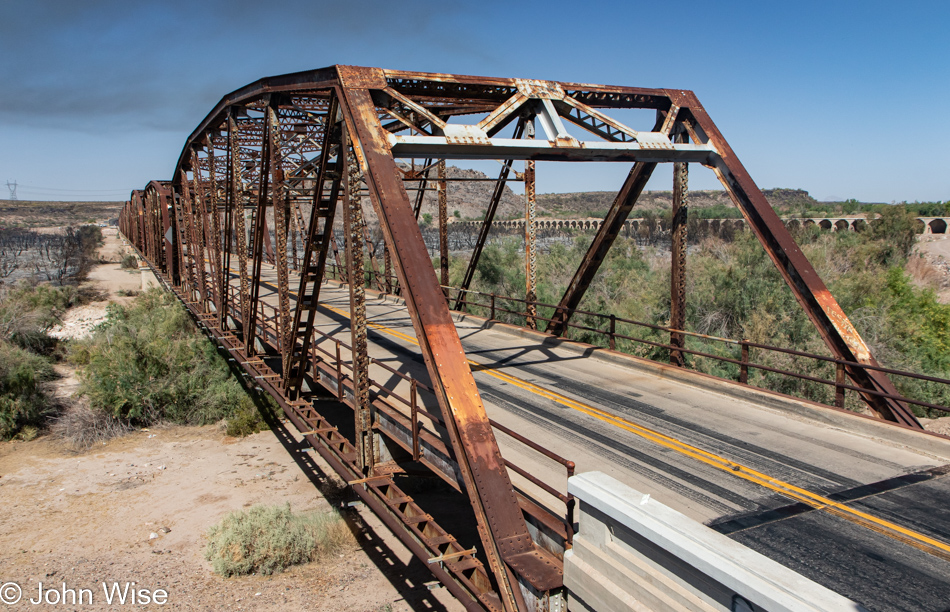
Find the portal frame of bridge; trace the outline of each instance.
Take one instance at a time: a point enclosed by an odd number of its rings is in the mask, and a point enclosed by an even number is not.
[[[416,222],[422,201],[411,202],[406,182],[424,186],[432,166],[447,159],[503,159],[503,165],[465,282],[469,283],[513,161],[632,161],[632,168],[557,309],[548,331],[558,335],[580,302],[658,163],[678,165],[677,201],[686,219],[686,164],[699,163],[714,170],[831,351],[839,359],[876,365],[873,356],[692,92],[396,71],[346,66],[333,67],[263,79],[225,96],[188,138],[170,182],[154,181],[132,195],[120,218],[121,231],[220,342],[282,407],[308,441],[422,560],[443,559],[429,568],[469,608],[512,612],[537,608],[558,598],[562,584],[557,552],[544,547],[529,519],[544,514],[527,510],[513,487],[451,317],[448,304]],[[471,504],[485,563],[459,544],[395,485],[371,439],[378,434],[377,414],[367,390],[366,320],[361,306],[365,232],[360,218],[363,198],[369,199],[383,235],[385,261],[394,268],[425,361],[456,478],[450,478]],[[353,405],[357,439],[345,438],[318,412],[322,362],[311,348],[320,289],[331,254],[349,281],[352,366],[351,390],[337,377],[335,396]],[[868,393],[864,399],[880,417],[919,428],[911,412],[900,402]],[[649,109],[656,112],[655,125],[649,131],[636,131],[605,114],[605,109]],[[259,294],[265,262],[276,269],[279,309],[268,319]],[[898,394],[880,371],[848,367],[848,373],[859,387]],[[346,258],[341,263],[332,228],[338,201],[344,201]],[[565,120],[597,139],[581,142],[565,130]],[[294,308],[289,304],[291,267],[300,275]],[[239,288],[231,289],[231,256],[238,258]],[[426,159],[422,168],[398,166],[397,159]],[[677,283],[685,283],[684,257],[676,256]],[[483,116],[477,123],[452,122],[455,117]],[[570,546],[570,523],[559,548]],[[537,124],[543,137],[528,138]],[[294,246],[292,261],[288,259],[288,238]],[[296,258],[298,237],[305,255]],[[513,137],[499,136],[508,127]]]

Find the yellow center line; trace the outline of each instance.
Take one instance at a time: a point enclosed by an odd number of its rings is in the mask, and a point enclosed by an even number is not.
[[[509,374],[494,370],[489,366],[467,358],[467,362],[473,369],[520,388],[639,436],[666,448],[810,506],[818,510],[822,510],[944,558],[950,561],[950,545],[887,520],[879,518],[763,473],[710,452],[698,448],[656,431]],[[420,345],[415,337],[377,323],[366,322],[368,326],[414,345]],[[350,313],[319,301],[320,307],[349,318]],[[261,281],[275,288],[272,283]]]

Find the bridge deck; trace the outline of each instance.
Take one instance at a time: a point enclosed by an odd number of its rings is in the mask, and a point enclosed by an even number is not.
[[[943,466],[950,462],[950,443],[943,457],[881,438],[859,435],[790,413],[768,408],[721,393],[656,376],[643,369],[591,358],[576,351],[542,344],[540,335],[518,334],[473,317],[456,316],[457,327],[490,418],[575,462],[578,473],[598,469],[706,524],[874,610],[945,610],[950,599],[950,482]],[[421,381],[429,380],[408,314],[400,300],[367,299],[370,356]],[[322,287],[317,329],[349,343],[348,292],[332,281]],[[565,490],[564,468],[497,433],[503,456],[559,490]],[[265,264],[261,297],[265,304],[276,305],[276,274]],[[554,508],[557,502],[513,472],[512,482],[543,504]],[[404,395],[408,383],[375,365],[371,376]],[[423,394],[419,399],[433,414],[439,411],[433,397]]]

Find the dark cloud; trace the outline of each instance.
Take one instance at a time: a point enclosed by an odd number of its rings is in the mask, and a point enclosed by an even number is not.
[[[5,35],[0,40],[0,121],[11,124],[69,127],[80,130],[122,129],[131,125],[189,131],[223,94],[263,76],[320,67],[331,63],[386,63],[391,48],[410,45],[431,51],[449,43],[442,31],[427,42],[427,33],[437,29],[436,22],[462,10],[463,3],[423,1],[398,4],[376,0],[357,2],[300,2],[289,0],[242,0],[135,2],[112,0],[42,0],[5,6]]]

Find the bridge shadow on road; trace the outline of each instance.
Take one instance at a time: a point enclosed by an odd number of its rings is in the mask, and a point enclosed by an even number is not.
[[[412,610],[420,612],[447,612],[447,608],[436,597],[428,585],[434,582],[435,578],[421,560],[411,554],[408,562],[402,561],[377,531],[387,532],[385,525],[375,528],[365,522],[359,514],[352,510],[341,513],[362,549],[398,592],[400,597]],[[310,446],[304,441],[296,439],[286,424],[277,418],[268,410],[261,410],[265,420],[278,440],[294,460],[301,471],[332,505],[346,508],[346,502],[355,498],[342,482],[318,464],[314,452],[309,452]],[[439,588],[445,588],[436,582]]]

